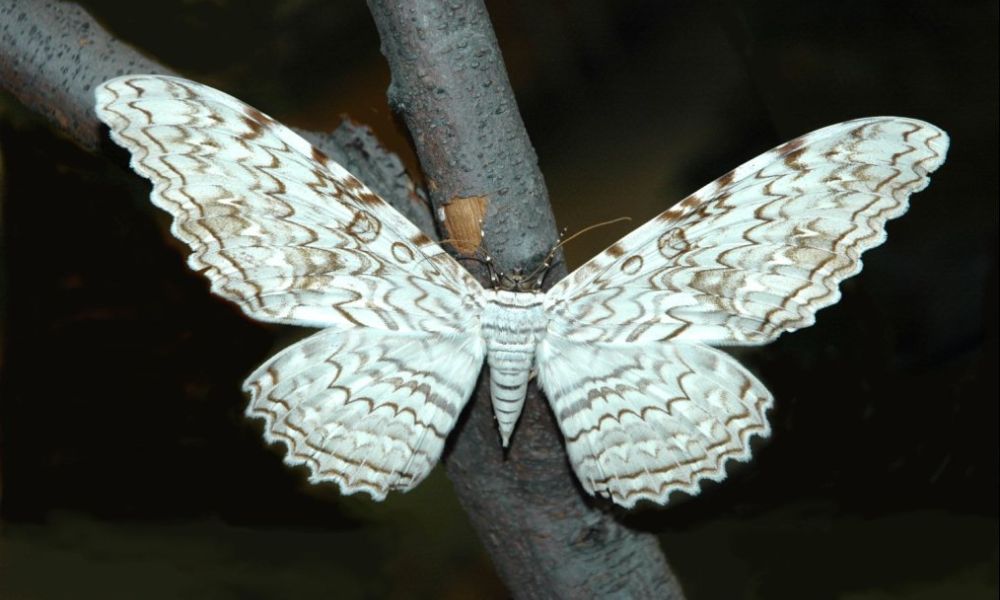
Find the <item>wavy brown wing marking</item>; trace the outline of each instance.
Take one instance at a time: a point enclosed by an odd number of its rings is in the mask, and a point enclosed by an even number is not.
[[[772,404],[772,396],[756,378],[724,352],[699,344],[684,343],[602,344],[582,345],[557,336],[548,336],[539,347],[539,381],[550,402],[565,439],[570,461],[580,482],[589,493],[604,496],[629,509],[642,499],[665,505],[674,490],[697,495],[702,479],[721,480],[726,476],[725,465],[728,460],[747,461],[750,457],[750,440],[754,435],[765,437],[771,432],[765,414]]]
[[[265,437],[270,443],[281,442],[287,447],[285,463],[309,467],[312,482],[334,481],[345,495],[362,491],[381,501],[390,490],[408,491],[425,478],[440,458],[446,436],[453,427],[475,384],[484,357],[483,341],[469,336],[386,332],[378,329],[352,329],[341,331],[326,329],[280,352],[255,371],[243,386],[252,395],[247,415],[265,419]]]
[[[614,244],[618,251],[599,254],[550,290],[547,302],[551,330],[576,341],[629,342],[652,340],[686,340],[720,344],[757,344],[769,342],[784,332],[812,325],[816,311],[839,300],[839,282],[861,271],[861,253],[885,241],[885,222],[906,212],[909,196],[927,186],[929,174],[943,163],[948,145],[947,134],[927,122],[897,117],[878,117],[840,123],[802,136],[754,159],[698,191]]]
[[[483,303],[480,285],[436,244],[350,174],[296,134],[264,114],[217,90],[179,78],[136,74],[111,80],[96,88],[97,114],[110,128],[113,139],[132,153],[132,168],[153,182],[152,201],[174,217],[172,233],[191,247],[190,266],[207,274],[214,292],[238,304],[250,316],[261,320],[315,326],[365,326],[398,331],[460,331],[467,323],[461,315],[478,314]]]

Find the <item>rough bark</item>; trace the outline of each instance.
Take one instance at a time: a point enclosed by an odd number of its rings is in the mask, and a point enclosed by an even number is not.
[[[369,0],[392,76],[389,92],[390,105],[402,116],[410,132],[430,188],[430,197],[436,213],[448,212],[453,204],[468,199],[487,200],[484,225],[486,246],[496,263],[506,268],[534,269],[558,237],[537,159],[523,126],[485,6],[479,1],[422,0],[402,2]],[[582,494],[570,470],[560,436],[543,397],[533,385],[508,453],[502,451],[490,408],[488,386],[482,383],[445,463],[463,505],[511,592],[518,598],[589,597],[680,598],[682,593],[665,561],[654,536],[629,529]],[[566,271],[556,269],[549,280],[558,280]]]
[[[93,89],[104,80],[127,73],[173,73],[169,69],[143,56],[132,48],[116,40],[77,5],[50,1],[40,2],[19,2],[15,0],[1,0],[0,8],[0,81],[7,90],[24,104],[50,121],[56,127],[83,147],[92,150],[98,148],[102,141],[93,107]]]
[[[524,130],[485,8],[480,2],[406,1],[369,1],[393,75],[389,98],[410,129],[427,179],[433,207],[445,209],[469,199],[485,209],[483,226],[491,255],[502,268],[534,267],[556,240],[555,225],[533,149]],[[447,457],[447,469],[463,504],[508,587],[518,597],[681,597],[680,589],[664,559],[654,536],[629,529],[581,494],[567,464],[561,440],[544,399],[532,388],[509,452],[502,453],[488,400],[488,386],[481,385]],[[109,77],[134,72],[171,73],[170,69],[147,58],[112,36],[76,5],[50,1],[26,2],[0,0],[0,85],[82,147],[93,150],[106,143],[92,108],[93,87]],[[434,229],[430,215],[396,157],[384,151],[365,128],[346,123],[332,134],[303,133],[427,231]],[[549,279],[556,280],[565,272],[556,268]]]

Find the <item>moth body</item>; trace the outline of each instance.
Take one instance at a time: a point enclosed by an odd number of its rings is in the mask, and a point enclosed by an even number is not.
[[[531,370],[534,365],[536,347],[543,334],[547,320],[543,311],[544,294],[537,292],[518,292],[503,290],[484,290],[487,302],[481,317],[482,332],[486,342],[487,354],[486,360],[490,370],[490,387],[492,403],[504,447],[506,447],[523,407]]]

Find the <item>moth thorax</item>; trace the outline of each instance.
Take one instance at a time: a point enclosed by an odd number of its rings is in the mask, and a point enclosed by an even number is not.
[[[537,292],[516,292],[501,290],[486,290],[487,304],[482,315],[482,329],[487,349],[487,361],[490,371],[490,387],[492,403],[503,443],[506,447],[523,407],[527,386],[534,364],[536,346],[546,326],[542,305],[544,295]]]

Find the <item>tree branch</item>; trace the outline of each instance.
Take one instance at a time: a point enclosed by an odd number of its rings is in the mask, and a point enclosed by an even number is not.
[[[368,0],[392,74],[388,98],[408,126],[430,187],[430,197],[436,213],[444,212],[451,226],[455,206],[472,197],[485,204],[486,241],[496,262],[505,267],[533,268],[557,240],[556,228],[537,159],[522,123],[485,6],[479,1],[416,0],[402,3],[385,0]],[[681,590],[665,561],[654,536],[630,530],[583,496],[568,466],[562,441],[547,405],[533,384],[507,456],[501,449],[490,406],[488,385],[481,385],[466,422],[462,424],[445,464],[463,505],[511,592],[521,598],[628,596],[632,597],[681,598]],[[465,223],[462,231],[475,231],[477,223]],[[475,218],[475,211],[462,211],[465,219]],[[555,280],[566,274],[563,270],[553,273]]]
[[[97,119],[93,109],[93,89],[101,82],[115,76],[128,73],[159,73],[174,74],[171,70],[145,57],[129,46],[115,39],[77,5],[51,1],[25,3],[14,0],[0,0],[0,19],[5,25],[0,31],[0,80],[5,88],[23,104],[46,118],[60,131],[88,150],[96,150],[102,142]]]
[[[465,220],[466,230],[478,233],[481,214],[493,257],[502,267],[535,266],[556,240],[555,225],[535,155],[523,127],[485,8],[477,1],[447,4],[437,0],[393,4],[382,0],[369,1],[393,75],[389,100],[409,126],[428,180],[433,206],[443,209],[450,225]],[[446,467],[462,502],[508,586],[519,597],[594,597],[612,594],[636,597],[680,598],[680,588],[665,563],[654,536],[630,530],[582,496],[568,467],[562,443],[543,398],[532,388],[508,456],[502,454],[487,395],[480,392],[455,439]],[[105,142],[93,110],[93,88],[105,79],[127,73],[172,73],[169,69],[117,40],[77,6],[48,0],[28,3],[0,0],[0,84],[85,149],[96,150]],[[429,214],[396,157],[380,148],[366,129],[345,122],[334,134],[304,134],[428,232],[433,228]]]

